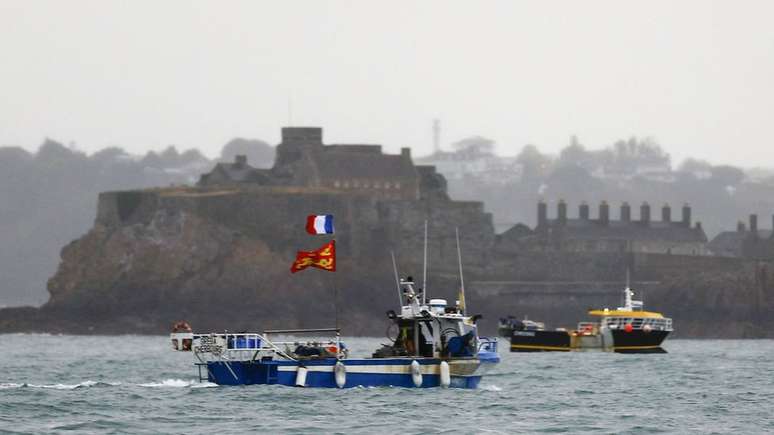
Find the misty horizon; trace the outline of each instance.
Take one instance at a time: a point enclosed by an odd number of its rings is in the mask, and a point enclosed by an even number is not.
[[[515,158],[527,147],[534,147],[545,156],[554,160],[558,159],[563,151],[573,146],[573,138],[579,140],[579,145],[588,152],[610,151],[614,149],[617,142],[624,142],[632,139],[650,141],[666,154],[670,159],[671,169],[677,171],[681,165],[687,162],[694,163],[706,163],[715,166],[722,166],[726,165],[735,166],[745,170],[767,170],[774,169],[774,164],[759,164],[751,166],[734,165],[724,161],[713,162],[689,154],[677,162],[668,148],[649,137],[632,136],[624,138],[620,138],[613,143],[597,146],[589,146],[575,136],[571,136],[565,145],[561,146],[556,152],[549,152],[539,146],[532,144],[526,144],[519,148],[512,154],[505,154],[498,148],[496,140],[476,135],[472,135],[441,144],[439,151],[447,153],[453,153],[460,150],[453,145],[457,142],[461,142],[466,139],[479,138],[493,140],[494,144],[492,154],[497,157],[504,158]],[[256,141],[264,143],[272,148],[276,148],[280,141],[273,143],[258,137],[234,137],[220,145],[214,145],[206,150],[194,147],[189,147],[176,143],[171,143],[158,148],[149,148],[134,154],[131,149],[118,144],[111,145],[91,150],[81,148],[76,141],[67,142],[51,137],[44,137],[37,146],[25,146],[0,144],[0,148],[8,148],[19,147],[30,153],[37,153],[40,147],[48,141],[53,141],[62,144],[72,151],[83,153],[90,157],[111,148],[119,148],[130,156],[139,159],[150,153],[160,154],[172,148],[179,152],[194,151],[198,152],[204,157],[213,161],[222,160],[222,148],[231,141],[236,140]],[[412,150],[414,159],[425,159],[433,156],[435,152],[431,145],[429,150],[422,147],[417,148],[409,145]],[[385,152],[399,155],[400,151],[387,148]],[[366,140],[352,143],[366,143],[376,145],[384,145]],[[324,141],[329,144],[340,143],[328,141],[324,136]],[[422,154],[414,153],[418,148]]]
[[[327,143],[381,143],[389,153],[410,145],[418,156],[432,151],[432,119],[442,120],[442,144],[476,134],[495,139],[499,155],[515,155],[527,143],[555,155],[574,134],[590,149],[604,148],[630,136],[653,137],[678,163],[688,157],[746,167],[766,166],[774,157],[768,126],[774,103],[774,90],[768,80],[774,73],[774,30],[768,24],[774,5],[768,2],[689,1],[623,5],[616,2],[534,4],[495,2],[484,8],[462,2],[393,3],[386,5],[351,2],[240,3],[226,6],[203,2],[167,3],[134,2],[127,4],[82,1],[3,3],[0,24],[4,34],[0,46],[6,57],[0,76],[5,101],[0,106],[0,144],[33,150],[47,136],[90,152],[117,145],[136,155],[171,145],[198,149],[210,157],[232,137],[259,138],[276,145],[282,125],[315,125],[325,128]]]

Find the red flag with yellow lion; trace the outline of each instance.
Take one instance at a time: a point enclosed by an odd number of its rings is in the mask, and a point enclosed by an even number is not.
[[[332,272],[335,272],[336,268],[335,251],[335,241],[334,239],[320,248],[314,251],[298,251],[296,259],[290,269],[291,273],[295,273],[305,269],[308,267],[313,267]]]

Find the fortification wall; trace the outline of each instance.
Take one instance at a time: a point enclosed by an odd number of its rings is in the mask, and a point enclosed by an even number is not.
[[[109,192],[100,195],[95,228],[63,249],[59,272],[48,282],[51,299],[46,312],[87,319],[126,329],[141,326],[147,332],[162,332],[170,322],[184,317],[202,328],[249,328],[257,322],[263,327],[310,327],[328,323],[333,313],[332,288],[337,288],[343,304],[341,322],[353,334],[382,334],[383,326],[372,321],[397,302],[390,253],[395,252],[401,275],[422,276],[424,221],[429,221],[429,294],[454,301],[459,287],[455,229],[459,227],[470,311],[485,314],[484,330],[492,332],[500,315],[525,315],[564,327],[584,318],[588,307],[618,306],[627,271],[631,272],[635,291],[644,293],[647,307],[674,317],[685,336],[766,336],[772,305],[773,264],[739,259],[671,255],[541,251],[531,249],[528,240],[495,240],[492,218],[478,202],[381,200],[362,195],[347,195],[324,189],[274,187],[243,189],[153,189],[141,191]],[[288,269],[297,249],[316,249],[330,237],[311,237],[304,232],[305,216],[318,213],[335,214],[339,265],[337,274],[318,271],[290,275]],[[736,325],[731,332],[710,330],[720,321]]]
[[[428,222],[429,233],[428,248],[430,259],[436,266],[450,270],[457,268],[455,230],[459,228],[464,261],[468,266],[481,269],[485,267],[495,237],[491,215],[484,212],[483,204],[478,202],[386,200],[360,195],[333,194],[325,190],[299,189],[290,192],[286,189],[259,188],[251,189],[214,191],[202,190],[160,190],[109,192],[100,195],[98,209],[97,224],[113,229],[133,225],[148,225],[158,213],[175,214],[190,214],[229,228],[245,237],[264,241],[273,251],[291,252],[297,249],[314,249],[316,241],[304,232],[306,215],[325,213],[334,214],[338,253],[343,258],[357,258],[367,261],[384,261],[389,258],[390,251],[394,251],[400,261],[408,264],[421,263],[423,251],[424,223]]]

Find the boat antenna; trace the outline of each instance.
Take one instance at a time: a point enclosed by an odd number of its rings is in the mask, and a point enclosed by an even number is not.
[[[392,262],[394,271],[394,273],[396,284],[399,300],[399,306],[403,306],[403,302],[401,293],[401,289],[399,276],[395,258],[394,251],[391,251]]]
[[[466,309],[465,292],[463,272],[461,254],[459,236],[459,229],[455,227],[456,238],[456,242],[458,258],[459,269],[460,275],[460,281],[462,300],[463,305],[462,307],[463,315],[465,315]]]
[[[426,304],[427,286],[427,268],[428,246],[428,222],[429,221],[425,220],[424,225],[424,251],[423,268],[423,272],[422,297],[423,301],[422,304],[424,305]]]

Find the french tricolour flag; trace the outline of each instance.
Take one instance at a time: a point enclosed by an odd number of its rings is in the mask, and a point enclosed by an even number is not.
[[[309,234],[317,235],[315,234],[334,234],[333,215],[311,215],[307,217],[306,230]]]

